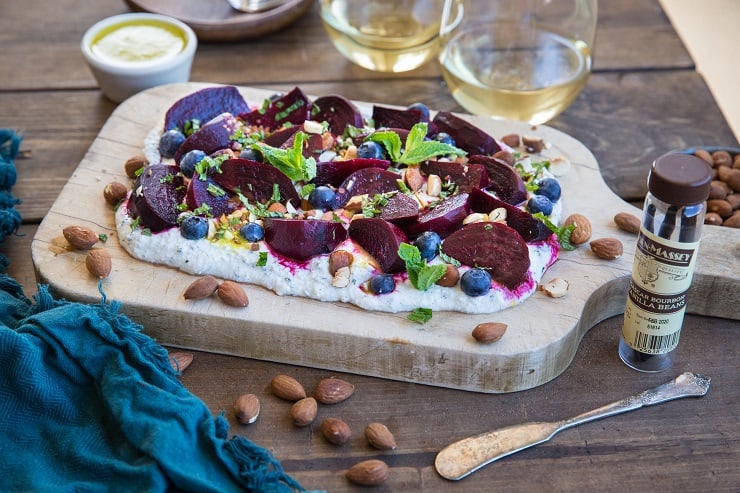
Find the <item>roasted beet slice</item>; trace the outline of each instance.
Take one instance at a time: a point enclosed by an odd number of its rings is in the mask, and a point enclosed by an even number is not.
[[[421,110],[417,109],[400,109],[375,105],[373,106],[372,117],[375,128],[397,128],[409,130],[416,124],[429,121]]]
[[[130,207],[134,216],[139,217],[143,226],[149,228],[153,233],[176,225],[179,212],[176,207],[182,203],[185,195],[182,176],[178,175],[179,167],[161,164],[155,164],[146,167],[134,184]]]
[[[211,177],[206,177],[205,181],[195,175],[188,185],[185,200],[187,205],[190,210],[194,210],[205,204],[209,207],[209,214],[216,217],[233,212],[236,206],[232,200],[233,195],[216,184]]]
[[[326,95],[318,98],[313,102],[310,115],[311,119],[320,122],[326,121],[329,125],[330,132],[341,136],[349,125],[358,128],[363,127],[363,118],[359,109],[350,101],[342,96],[336,95]]]
[[[469,195],[465,193],[454,195],[442,201],[435,206],[421,213],[417,221],[403,227],[409,237],[414,238],[425,231],[434,231],[443,238],[449,235],[460,227],[464,219],[469,213],[468,199]]]
[[[221,172],[212,174],[213,180],[224,189],[233,193],[241,192],[251,202],[265,203],[271,199],[274,185],[277,184],[282,203],[289,201],[296,207],[300,204],[300,198],[291,180],[283,173],[272,165],[244,159],[235,158],[224,161],[220,167]]]
[[[223,113],[216,117],[187,138],[184,143],[180,146],[174,156],[175,162],[179,164],[180,160],[184,154],[192,150],[197,149],[202,151],[209,155],[219,150],[230,147],[231,142],[231,138],[239,124],[235,116],[229,113]]]
[[[489,185],[486,188],[492,191],[503,201],[513,205],[519,204],[527,199],[527,193],[525,185],[518,172],[511,166],[507,163],[499,159],[488,156],[474,155],[469,158],[469,163],[478,163],[484,165],[490,181]]]
[[[286,123],[291,123],[296,125],[304,123],[310,117],[310,102],[304,93],[297,87],[286,94],[269,102],[266,108],[259,108],[247,113],[241,113],[238,115],[246,124],[263,126],[271,130],[277,129],[281,127]]]
[[[479,154],[486,155],[491,155],[502,149],[500,147],[494,138],[473,124],[448,112],[443,111],[436,114],[433,121],[439,132],[444,132],[450,135],[454,140],[458,148],[462,149],[471,155]]]
[[[390,161],[370,158],[355,158],[353,159],[343,160],[325,161],[317,163],[317,174],[310,182],[319,185],[329,184],[335,187],[339,187],[346,178],[354,172],[366,168],[377,168],[385,170],[390,166]]]
[[[379,168],[364,168],[354,172],[346,178],[339,188],[337,195],[337,203],[340,207],[346,203],[352,196],[367,194],[370,196],[377,194],[390,192],[398,190],[398,181],[400,178],[398,174]]]
[[[427,161],[421,164],[421,171],[427,175],[433,174],[438,176],[444,181],[450,181],[458,186],[457,191],[460,192],[468,193],[475,188],[483,188],[488,185],[489,179],[484,166],[481,164],[466,164],[457,162],[443,161]]]
[[[289,139],[302,128],[300,125],[294,125],[279,129],[266,136],[263,143],[272,147],[280,147]]]
[[[382,271],[386,273],[396,273],[405,269],[405,262],[397,255],[400,244],[409,240],[399,227],[389,222],[379,218],[359,218],[351,221],[348,231],[351,239],[371,255],[378,263]]]
[[[506,219],[506,224],[516,230],[526,242],[542,241],[550,237],[553,233],[543,222],[533,216],[528,212],[516,206],[506,203],[479,189],[474,189],[470,194],[469,204],[472,211],[487,214],[498,208],[504,208],[507,214]]]
[[[170,107],[165,116],[164,130],[177,129],[182,131],[186,123],[193,120],[198,120],[201,126],[222,113],[238,114],[250,111],[250,108],[235,86],[220,86],[201,89],[178,100]]]
[[[309,259],[314,256],[330,252],[340,243],[346,239],[347,231],[342,223],[331,221],[271,218],[264,218],[265,241],[275,251],[287,257],[301,262]]]
[[[526,279],[526,274],[530,265],[529,253],[527,245],[520,235],[512,228],[502,223],[480,222],[466,225],[446,238],[442,245],[443,253],[459,261],[464,265],[477,267],[487,270],[491,275],[492,279],[511,289],[515,288]]]
[[[320,134],[307,134],[307,138],[304,139],[302,152],[303,156],[307,158],[312,156],[315,157],[321,153],[323,149],[323,140]],[[292,148],[294,145],[296,134],[295,133],[285,141],[280,147],[283,148]]]
[[[401,192],[399,192],[389,197],[387,203],[381,207],[378,217],[398,225],[405,224],[418,219],[419,213],[419,203],[413,197]]]

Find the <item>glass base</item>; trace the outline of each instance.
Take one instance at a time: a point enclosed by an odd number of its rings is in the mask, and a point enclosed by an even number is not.
[[[620,338],[619,349],[619,355],[622,361],[628,366],[636,370],[643,372],[651,372],[651,373],[664,371],[672,366],[673,352],[662,354],[646,354],[635,350],[628,345],[624,340]]]

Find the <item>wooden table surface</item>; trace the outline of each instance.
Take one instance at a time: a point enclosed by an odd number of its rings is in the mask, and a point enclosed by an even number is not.
[[[292,374],[309,389],[332,372],[198,352],[182,379],[216,414],[226,409],[234,433],[244,435],[270,450],[305,487],[333,491],[368,491],[347,483],[343,472],[356,461],[380,457],[391,466],[391,478],[376,491],[740,491],[740,393],[738,383],[739,321],[690,315],[686,319],[674,369],[662,374],[641,374],[620,363],[616,350],[622,317],[605,320],[587,333],[571,366],[555,380],[537,388],[512,394],[486,395],[352,375],[340,375],[356,385],[356,395],[342,404],[321,407],[317,423],[304,429],[291,425],[288,404],[269,393],[269,380],[278,373]],[[656,0],[625,0],[618,2],[601,2],[594,71],[583,93],[567,111],[548,124],[582,141],[597,157],[606,183],[626,201],[640,202],[646,191],[645,180],[652,159],[669,150],[698,145],[738,145],[704,82]],[[26,158],[17,160],[18,180],[12,192],[19,198],[23,224],[18,235],[7,238],[1,249],[12,261],[8,272],[22,283],[28,296],[37,292],[29,247],[37,227],[116,105],[102,97],[78,49],[84,30],[103,17],[128,11],[124,1],[18,0],[0,3],[0,124],[23,134]],[[406,74],[378,74],[351,65],[332,48],[314,9],[287,29],[255,41],[203,44],[197,50],[191,80],[285,90],[299,84],[309,94],[339,93],[353,99],[404,105],[420,100],[435,109],[462,111],[447,91],[436,62]],[[552,441],[502,460],[459,482],[445,481],[432,468],[436,452],[452,441],[500,427],[528,421],[559,420],[638,392],[672,378],[683,370],[711,375],[713,384],[707,397],[681,400],[588,424],[558,434]],[[377,452],[364,443],[361,430],[371,421],[382,421],[394,432],[399,448],[390,452]],[[259,395],[263,408],[257,424],[239,425],[229,410],[237,395],[249,392]],[[353,439],[341,448],[326,443],[317,424],[327,416],[343,418],[353,429]],[[740,243],[727,245],[728,255],[740,258]]]

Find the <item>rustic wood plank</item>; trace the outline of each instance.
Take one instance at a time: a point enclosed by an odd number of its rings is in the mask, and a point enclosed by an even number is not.
[[[0,90],[20,90],[93,88],[97,86],[79,50],[79,43],[86,29],[101,18],[129,11],[124,2],[109,0],[94,2],[81,9],[75,0],[61,0],[50,5],[40,0],[29,0],[22,2],[3,2],[0,11],[2,19],[14,19],[0,30]],[[307,14],[290,27],[261,39],[230,43],[201,43],[193,65],[192,80],[247,85],[284,81],[299,83],[314,81],[375,79],[381,80],[416,77],[438,77],[439,66],[434,62],[409,73],[393,75],[372,72],[352,65],[333,48],[318,18],[318,10],[315,5]],[[692,68],[693,64],[683,45],[655,0],[630,0],[623,2],[601,2],[599,14],[599,28],[595,58],[595,70],[655,68]],[[268,65],[271,70],[260,70]],[[66,15],[74,10],[75,16]],[[60,23],[61,17],[69,22]]]
[[[740,397],[733,354],[739,352],[736,321],[687,316],[673,371],[657,374],[637,373],[622,364],[617,355],[617,339],[622,317],[611,318],[596,326],[585,337],[573,362],[562,376],[546,385],[522,393],[486,395],[434,388],[433,396],[424,386],[197,352],[192,365],[183,373],[183,382],[210,407],[214,415],[225,410],[233,433],[244,436],[271,450],[306,487],[346,492],[363,490],[348,484],[342,472],[356,461],[378,457],[391,464],[391,480],[380,490],[437,492],[458,491],[616,491],[626,487],[634,491],[730,491],[740,486],[736,465],[740,459],[740,422],[731,403]],[[435,453],[452,441],[500,427],[531,421],[550,421],[569,417],[663,383],[683,371],[692,371],[712,376],[712,387],[704,398],[684,399],[591,423],[560,433],[550,442],[501,460],[459,482],[445,481],[432,468]],[[303,383],[309,393],[321,378],[338,375],[356,385],[355,395],[341,404],[320,407],[317,420],[307,428],[294,428],[288,415],[290,404],[271,395],[268,382],[279,373],[288,373]],[[375,420],[386,424],[394,434],[399,447],[390,453],[370,449],[361,435],[365,425]],[[230,408],[240,393],[256,393],[263,408],[256,424],[247,426],[237,423]],[[340,448],[327,443],[319,432],[321,419],[332,416],[345,420],[354,432],[350,442]]]

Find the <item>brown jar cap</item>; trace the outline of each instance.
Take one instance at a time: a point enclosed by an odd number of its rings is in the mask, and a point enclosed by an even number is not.
[[[710,191],[711,173],[711,167],[703,160],[690,154],[668,153],[655,160],[648,178],[648,188],[655,197],[664,202],[681,206],[701,203],[707,200]]]

